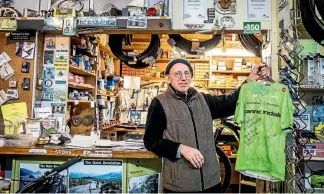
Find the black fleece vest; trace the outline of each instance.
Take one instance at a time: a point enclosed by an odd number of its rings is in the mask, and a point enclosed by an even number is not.
[[[204,189],[207,189],[219,183],[220,181],[220,166],[216,154],[213,136],[212,124],[213,124],[210,110],[202,94],[195,91],[194,95],[187,102],[173,91],[170,85],[167,91],[157,96],[165,112],[167,123],[167,127],[164,133],[164,138],[195,148],[199,149],[204,157],[205,163],[201,169],[196,169],[183,157],[175,162],[170,161],[165,157],[163,161],[163,186],[167,189],[180,192],[201,191],[204,184]]]

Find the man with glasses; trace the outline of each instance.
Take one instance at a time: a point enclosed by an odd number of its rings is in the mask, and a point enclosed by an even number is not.
[[[235,91],[232,95],[215,96],[198,92],[190,86],[193,74],[193,70],[190,64],[186,59],[179,58],[170,61],[166,68],[165,73],[170,84],[167,90],[153,99],[149,107],[144,138],[145,147],[159,156],[164,158],[163,163],[163,182],[164,192],[168,193],[173,192],[192,192],[217,193],[222,192],[220,168],[216,153],[212,131],[213,119],[227,117],[234,114],[239,94],[239,89]],[[258,80],[262,68],[262,75],[265,64],[261,64],[255,66],[246,81]]]

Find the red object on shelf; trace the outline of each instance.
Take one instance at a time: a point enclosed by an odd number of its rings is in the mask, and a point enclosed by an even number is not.
[[[157,11],[156,10],[154,7],[152,7],[148,9],[147,12],[147,16],[156,16]]]

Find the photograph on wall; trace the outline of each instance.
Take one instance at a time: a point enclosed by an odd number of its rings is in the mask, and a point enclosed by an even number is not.
[[[122,183],[123,167],[122,160],[84,160],[69,168],[69,193],[122,193]]]
[[[53,65],[54,63],[54,51],[52,50],[45,50],[44,53],[44,65]]]
[[[154,174],[146,175],[142,176],[132,177],[129,179],[128,189],[129,193],[159,193],[160,174],[158,173]]]
[[[20,182],[19,186],[20,188],[26,184],[32,181],[34,181],[41,176],[44,175],[45,172],[50,170],[55,167],[59,165],[55,164],[50,164],[30,163],[20,163]],[[52,186],[50,194],[51,193],[66,193],[67,191],[67,170],[65,170],[60,173],[56,175],[55,174],[57,180]]]
[[[127,28],[146,28],[147,26],[147,17],[143,16],[130,16],[132,17],[128,17],[127,24]]]
[[[34,57],[35,43],[28,42],[24,42],[23,48],[22,57],[26,59],[33,59]]]

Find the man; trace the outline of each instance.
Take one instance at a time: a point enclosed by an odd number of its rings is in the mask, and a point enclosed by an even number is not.
[[[193,69],[188,61],[180,58],[170,61],[166,68],[165,73],[170,84],[167,90],[153,99],[149,108],[144,138],[145,147],[159,156],[164,158],[163,163],[163,185],[165,193],[174,192],[211,192],[215,193],[222,192],[220,172],[220,166],[216,154],[212,130],[213,124],[213,119],[227,117],[234,114],[239,94],[239,89],[231,95],[215,96],[198,92],[189,86],[193,75]],[[261,65],[256,65],[246,81],[258,80],[261,69],[265,69],[263,64]]]

